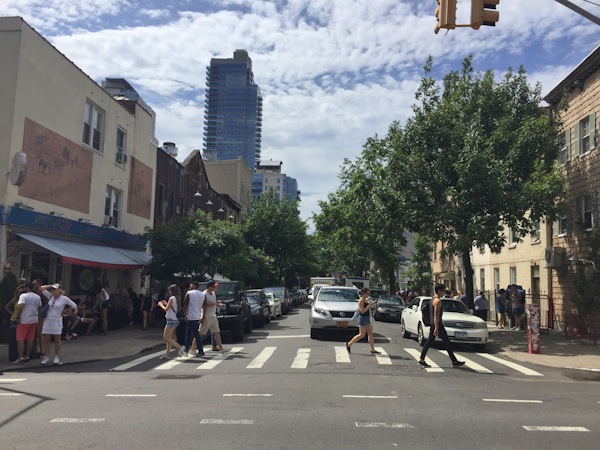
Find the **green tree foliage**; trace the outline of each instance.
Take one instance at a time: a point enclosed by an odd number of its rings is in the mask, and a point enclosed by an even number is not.
[[[585,259],[580,262],[569,267],[570,271],[569,278],[575,291],[576,295],[571,299],[576,309],[579,314],[596,314],[600,312],[600,301],[598,294],[600,287],[600,229],[597,229],[588,235],[586,241],[589,251]]]
[[[286,197],[278,201],[275,190],[271,189],[261,194],[259,198],[253,200],[252,207],[252,213],[248,215],[244,223],[244,234],[247,244],[262,251],[269,259],[271,267],[278,281],[282,282],[286,272],[295,270],[298,262],[309,256],[308,251],[307,225],[300,219],[297,202],[291,202]]]
[[[432,241],[446,242],[448,253],[461,253],[465,271],[467,296],[471,306],[473,301],[473,275],[469,252],[473,246],[483,249],[487,244],[492,252],[499,252],[506,243],[505,226],[514,229],[520,238],[531,232],[534,222],[557,213],[557,201],[564,193],[564,179],[557,167],[559,121],[541,107],[540,86],[530,87],[523,67],[518,72],[508,71],[502,80],[496,82],[493,71],[474,73],[470,58],[466,58],[461,71],[452,71],[444,77],[442,88],[430,75],[431,58],[425,67],[425,75],[416,94],[417,104],[413,106],[413,115],[402,128],[397,122],[390,127],[386,140],[392,150],[389,167],[393,173],[402,174],[396,181],[397,200],[411,230],[428,236]]]
[[[389,147],[386,142],[376,138],[369,138],[363,149],[361,156],[353,162],[345,160],[339,176],[342,186],[334,193],[329,195],[327,202],[320,202],[321,213],[314,215],[315,226],[329,247],[336,264],[342,271],[352,275],[360,273],[373,262],[393,291],[396,286],[395,271],[398,265],[398,255],[405,244],[403,216],[398,213],[393,179],[397,176],[388,169]]]
[[[403,273],[407,276],[410,277],[411,281],[409,288],[419,291],[422,295],[427,290],[431,290],[433,285],[433,280],[431,268],[431,255],[433,243],[426,237],[422,235],[416,235],[414,243],[414,250],[411,255],[411,266]]]

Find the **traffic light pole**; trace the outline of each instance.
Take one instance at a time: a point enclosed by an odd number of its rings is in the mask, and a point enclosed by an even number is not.
[[[580,7],[574,4],[567,0],[554,0],[557,2],[576,12],[581,15],[597,24],[598,25],[600,25],[600,18],[597,17]]]

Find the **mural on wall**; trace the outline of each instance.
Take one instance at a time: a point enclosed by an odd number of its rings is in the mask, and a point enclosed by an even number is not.
[[[152,169],[135,158],[131,158],[131,166],[127,212],[138,216],[145,219],[151,219],[152,186],[153,173]]]
[[[28,198],[85,213],[89,213],[89,202],[91,187],[93,157],[92,153],[81,146],[26,118],[24,124],[23,151],[27,156],[28,166],[27,175],[23,183],[18,190],[19,195]]]

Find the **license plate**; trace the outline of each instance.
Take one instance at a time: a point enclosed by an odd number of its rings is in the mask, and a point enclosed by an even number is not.
[[[398,317],[398,314],[394,313],[390,313],[389,316],[392,317]]]
[[[348,327],[348,322],[337,322],[337,327]]]
[[[455,332],[455,337],[458,338],[466,338],[468,337],[468,333],[463,331],[459,331]]]

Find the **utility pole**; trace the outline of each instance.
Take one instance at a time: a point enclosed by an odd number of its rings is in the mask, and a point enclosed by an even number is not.
[[[590,20],[600,26],[600,18],[594,15],[580,7],[567,0],[554,0],[557,2],[576,12],[581,15]]]

